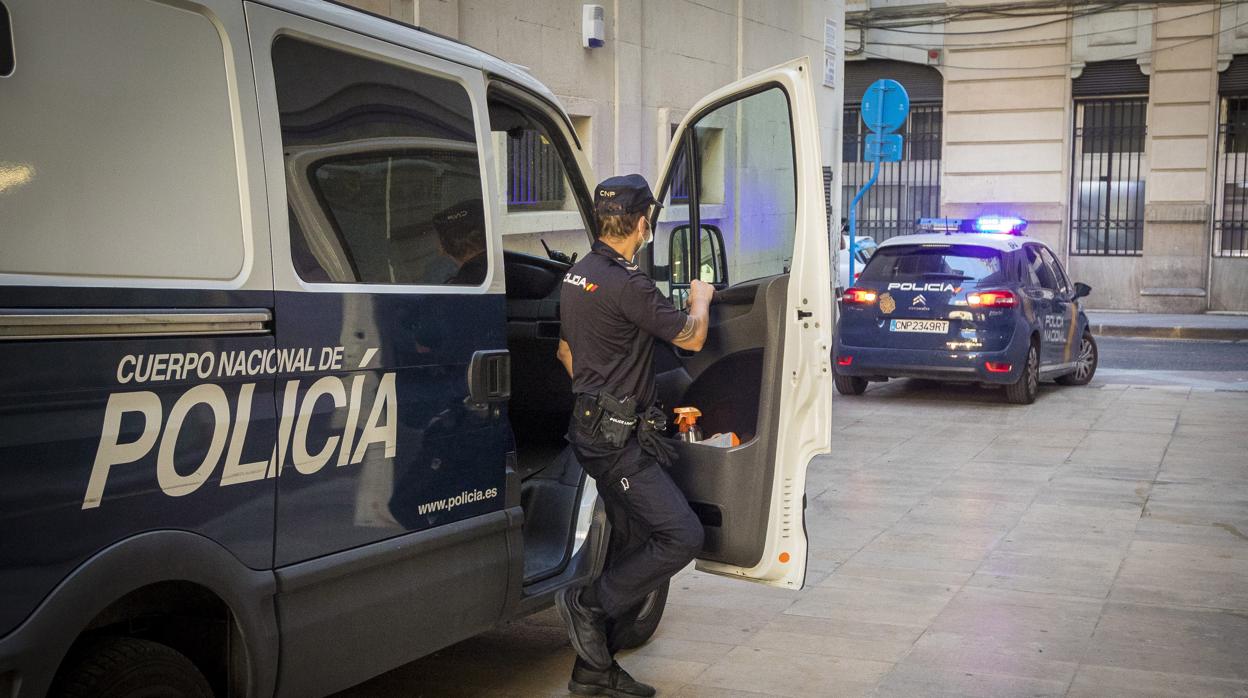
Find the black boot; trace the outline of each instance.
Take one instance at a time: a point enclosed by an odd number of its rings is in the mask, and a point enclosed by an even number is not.
[[[600,695],[621,698],[647,698],[656,695],[656,688],[634,680],[618,663],[612,662],[609,669],[602,671],[595,670],[578,657],[573,669],[572,677],[568,685],[569,691],[575,695]]]
[[[602,609],[585,603],[579,588],[567,588],[556,595],[556,606],[559,614],[567,628],[571,642],[580,659],[589,667],[611,667],[613,662],[606,636],[606,614]]]

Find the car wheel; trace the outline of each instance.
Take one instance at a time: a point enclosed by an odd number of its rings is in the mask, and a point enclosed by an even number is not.
[[[1090,332],[1085,330],[1081,340],[1080,348],[1075,370],[1071,373],[1056,378],[1057,383],[1068,386],[1079,386],[1088,384],[1094,376],[1099,360],[1098,348]]]
[[[1030,404],[1034,402],[1038,393],[1039,375],[1038,347],[1033,343],[1029,348],[1024,368],[1017,381],[1006,386],[1006,395],[1009,402],[1016,404]]]
[[[862,395],[867,387],[868,381],[864,378],[853,376],[845,376],[835,372],[834,377],[834,383],[838,392],[843,395]]]
[[[102,637],[73,649],[57,676],[49,695],[64,698],[211,698],[213,692],[206,678],[187,657],[168,646],[147,640],[129,637]]]
[[[670,584],[670,579],[650,593],[634,607],[612,621],[608,630],[608,642],[613,651],[631,649],[642,646],[652,637],[658,626],[664,612]]]

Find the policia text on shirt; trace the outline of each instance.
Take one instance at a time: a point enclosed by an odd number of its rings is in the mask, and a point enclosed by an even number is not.
[[[674,453],[660,438],[666,423],[665,414],[654,406],[656,395],[653,355],[655,338],[695,352],[705,344],[713,286],[695,279],[691,284],[687,313],[676,309],[631,259],[652,239],[651,217],[657,203],[641,175],[608,178],[595,189],[595,211],[599,229],[591,252],[567,273],[561,295],[562,334],[558,356],[571,376],[576,397],[568,438],[584,470],[596,480],[613,530],[605,568],[600,578],[584,589],[568,589],[556,601],[578,655],[569,688],[575,694],[654,695],[654,688],[635,681],[615,663],[606,638],[606,622],[626,610],[693,559],[703,542],[702,525],[663,466],[670,466]]]

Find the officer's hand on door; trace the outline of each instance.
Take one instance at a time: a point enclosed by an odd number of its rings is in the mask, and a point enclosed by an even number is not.
[[[688,301],[688,306],[692,307],[701,302],[709,305],[711,303],[715,290],[714,286],[707,282],[696,279],[690,282]]]

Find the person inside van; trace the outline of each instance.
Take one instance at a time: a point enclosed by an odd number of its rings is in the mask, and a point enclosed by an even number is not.
[[[452,285],[478,285],[484,280],[488,266],[482,200],[470,199],[456,204],[434,215],[433,223],[442,252],[452,259],[457,267],[456,271],[445,282]]]

